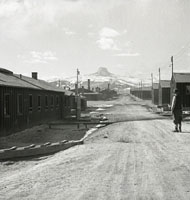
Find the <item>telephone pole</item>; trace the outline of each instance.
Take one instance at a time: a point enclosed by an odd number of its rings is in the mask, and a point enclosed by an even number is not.
[[[160,71],[160,67],[159,69],[159,86],[160,84],[161,76]]]
[[[81,111],[81,106],[80,97],[78,93],[78,76],[80,73],[80,72],[77,67],[77,78],[76,89],[75,93],[76,95],[76,119],[79,120],[80,119]]]
[[[152,89],[151,93],[152,101],[153,103],[154,101],[154,94],[153,81],[153,73],[151,73],[151,77]]]
[[[75,92],[78,97],[78,76],[80,73],[77,67],[77,79],[76,88],[76,92]]]
[[[152,88],[153,90],[153,73],[151,73],[151,78]]]
[[[143,84],[142,83],[142,79],[141,81],[141,99],[143,99],[143,95],[142,88]]]
[[[172,68],[172,78],[173,76],[173,56],[171,56],[171,60]]]
[[[161,104],[161,98],[162,100],[161,93],[162,95],[161,88],[161,78],[160,67],[159,70],[159,100],[158,101],[160,106]]]

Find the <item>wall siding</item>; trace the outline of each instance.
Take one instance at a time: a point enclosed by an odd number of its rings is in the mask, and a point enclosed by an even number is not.
[[[72,104],[71,103],[71,99],[69,96],[65,96],[63,92],[58,92],[42,90],[36,90],[27,88],[23,88],[9,87],[0,86],[0,137],[5,136],[10,134],[38,124],[45,123],[49,121],[61,119],[65,118],[68,113],[70,112]],[[10,94],[10,115],[5,117],[4,113],[4,106],[5,100],[4,98],[5,94]],[[22,114],[19,114],[17,108],[18,100],[17,95],[22,94],[23,101]],[[33,109],[31,113],[29,110],[29,94],[32,94],[33,98]],[[39,94],[41,97],[41,111],[38,110],[38,98]],[[46,109],[45,96],[48,96],[48,109]],[[54,99],[54,105],[52,108],[50,104],[51,100],[52,95]],[[57,107],[56,105],[56,95],[59,98]]]

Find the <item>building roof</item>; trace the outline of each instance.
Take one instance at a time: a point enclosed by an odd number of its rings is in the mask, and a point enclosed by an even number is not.
[[[36,79],[21,75],[10,73],[6,73],[2,70],[0,70],[0,85],[3,86],[8,86],[24,88],[28,88],[40,90],[44,90],[60,92],[64,92],[66,96],[67,95],[71,95],[74,93],[69,91],[68,91],[61,88],[56,87],[47,82],[43,80],[36,80]]]
[[[160,84],[161,88],[170,88],[170,80],[160,80]]]
[[[174,74],[174,78],[175,82],[180,83],[180,82],[183,83],[190,83],[190,73],[174,73],[173,76]]]
[[[153,89],[158,89],[159,87],[159,83],[153,83]]]
[[[0,73],[0,85],[4,86],[8,86],[19,87],[25,88],[40,89],[37,87],[38,86],[32,85],[29,83],[25,82],[21,79],[16,76],[15,76],[12,74],[8,74]]]

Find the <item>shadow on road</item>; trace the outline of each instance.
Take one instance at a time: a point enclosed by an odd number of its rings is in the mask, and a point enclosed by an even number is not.
[[[146,121],[151,120],[149,121],[156,120],[165,120],[169,118],[161,117],[157,117],[153,118],[149,117],[145,118],[147,117],[143,117],[141,118],[132,118],[128,119],[116,120],[111,121],[111,120],[108,122],[113,123],[127,122],[136,121]]]

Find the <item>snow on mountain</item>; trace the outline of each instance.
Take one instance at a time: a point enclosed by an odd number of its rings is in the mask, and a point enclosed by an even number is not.
[[[100,67],[96,73],[92,74],[92,75],[96,76],[109,77],[116,77],[116,75],[113,75],[115,74],[109,72],[107,69],[108,68],[102,67]]]
[[[79,86],[82,86],[87,87],[88,83],[88,79],[90,79],[91,84],[91,88],[96,87],[107,88],[109,82],[111,88],[124,88],[129,87],[138,86],[141,80],[138,78],[130,76],[122,76],[116,75],[108,71],[107,68],[103,67],[100,67],[97,72],[91,74],[85,75],[82,74],[78,76],[79,84]],[[48,81],[57,86],[73,88],[76,82],[76,76],[72,76],[74,77],[64,78],[66,79],[59,79],[59,78],[52,80],[50,80]],[[151,80],[143,80],[143,84],[146,85],[150,85]]]

